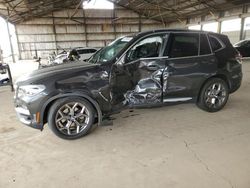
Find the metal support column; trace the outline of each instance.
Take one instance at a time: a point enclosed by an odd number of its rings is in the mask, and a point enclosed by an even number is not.
[[[201,24],[200,30],[203,31],[203,24]]]
[[[139,28],[139,32],[143,31],[142,30],[142,24],[141,15],[139,13],[139,26],[138,24]]]
[[[245,18],[241,18],[241,22],[240,35],[240,40],[243,40],[245,37],[244,24],[245,26]]]
[[[217,32],[220,33],[221,33],[221,28],[222,22],[220,21],[218,21],[218,25]]]
[[[86,47],[88,47],[88,37],[87,28],[87,24],[85,11],[83,8],[83,17],[84,21],[83,19],[84,23],[84,29],[85,35]]]
[[[57,41],[57,36],[55,23],[54,14],[52,11],[52,20],[53,24],[52,28],[53,26],[53,31],[55,42],[56,50],[56,54],[58,54],[58,50]]]
[[[8,34],[9,42],[11,50],[11,54],[13,63],[17,62],[15,60],[13,47],[11,37],[9,26],[9,24],[8,20],[5,20],[6,22]],[[7,7],[8,14],[9,16],[9,10]]]
[[[22,57],[21,56],[21,47],[19,39],[18,30],[17,32],[16,24],[15,27],[15,32],[17,40],[18,54],[18,58],[20,61]]]
[[[241,23],[240,36],[240,40],[246,39],[245,38],[245,33],[244,29],[245,23],[245,17],[244,17],[242,18],[241,19]],[[247,5],[243,5],[242,11],[243,15],[245,13],[247,13],[247,9],[248,9]]]
[[[219,19],[222,18],[225,16],[225,12],[219,12],[218,22],[218,26],[217,31],[218,33],[222,33],[222,21]]]
[[[117,37],[116,24],[116,6],[114,5],[113,13],[112,18],[112,22],[114,35],[114,39],[118,38]]]

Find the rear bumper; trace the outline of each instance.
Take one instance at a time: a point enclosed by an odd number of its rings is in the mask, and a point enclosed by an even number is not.
[[[242,78],[243,76],[242,72],[237,72],[239,73],[235,73],[231,76],[231,80],[230,93],[232,93],[236,91],[240,88],[242,82]]]

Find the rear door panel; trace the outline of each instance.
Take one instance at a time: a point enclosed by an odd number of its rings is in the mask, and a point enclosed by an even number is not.
[[[217,60],[215,56],[212,52],[206,35],[197,33],[193,33],[174,33],[170,35],[170,39],[165,54],[170,57],[165,60],[166,64],[166,68],[163,73],[163,101],[166,102],[171,101],[169,102],[177,101],[181,101],[190,100],[198,95],[201,87],[205,80],[210,77],[216,74],[217,68]],[[199,44],[202,38],[202,44]]]
[[[192,98],[198,95],[201,86],[204,81],[215,74],[217,69],[216,61],[217,61],[214,55],[204,55],[204,56],[184,58],[170,59],[166,60],[166,68],[163,74],[163,82],[165,86],[163,92],[163,99],[174,98],[180,98],[187,97]]]

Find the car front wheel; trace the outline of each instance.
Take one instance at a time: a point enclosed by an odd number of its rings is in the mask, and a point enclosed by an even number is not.
[[[49,113],[48,120],[48,124],[51,129],[55,134],[61,138],[66,139],[76,139],[81,137],[84,136],[89,133],[91,129],[94,122],[95,112],[91,104],[87,101],[81,98],[75,97],[67,97],[69,98],[65,98],[57,100],[51,107]]]
[[[212,78],[206,82],[201,91],[200,94],[197,104],[200,108],[206,111],[211,112],[216,112],[220,110],[224,107],[227,102],[229,95],[229,91],[227,83],[223,80],[219,78]]]

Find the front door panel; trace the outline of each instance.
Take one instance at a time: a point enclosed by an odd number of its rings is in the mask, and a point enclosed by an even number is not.
[[[157,58],[146,58],[144,59],[140,59],[136,61],[120,66],[116,64],[112,69],[111,83],[112,91],[112,102],[115,106],[115,104],[121,104],[132,106],[142,106],[153,105],[158,104],[162,102],[162,74],[165,68],[165,62]]]
[[[112,100],[112,106],[117,105],[142,106],[156,105],[162,103],[162,74],[165,68],[165,63],[161,58],[163,51],[163,47],[167,38],[167,33],[154,33],[143,37],[137,40],[117,62],[113,66],[111,72],[111,80],[110,80]]]

